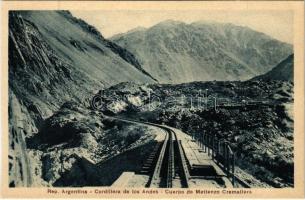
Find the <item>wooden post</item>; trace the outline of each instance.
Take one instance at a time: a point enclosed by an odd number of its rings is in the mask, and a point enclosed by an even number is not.
[[[215,135],[213,135],[212,140],[212,159],[216,158],[215,157],[215,149],[214,144],[215,140],[214,142],[215,138]]]
[[[208,156],[210,156],[211,152],[211,136],[209,133],[208,138]]]
[[[230,153],[228,144],[226,141],[227,155],[226,161],[227,165],[227,171],[230,176]]]
[[[198,133],[198,141],[199,147],[202,147],[201,142],[201,135],[202,134]]]
[[[226,146],[224,141],[223,143],[224,154],[223,159],[223,163],[225,171],[227,172],[227,162],[226,164],[227,159],[226,161],[227,155],[227,151]]]
[[[214,145],[215,147],[215,156],[214,158],[217,162],[218,158],[218,144],[217,137],[215,137]]]
[[[207,135],[207,147],[208,157],[210,155],[210,151],[208,147],[209,147],[209,135]]]
[[[229,171],[228,166],[229,165],[228,160],[229,153],[228,149],[227,144],[225,141],[224,143],[226,151],[225,164],[226,162],[226,170],[229,175]]]
[[[207,133],[203,132],[203,141],[204,149],[204,153],[208,152],[207,151],[206,144],[207,141],[206,138],[206,134]]]
[[[214,152],[214,135],[211,135],[211,156],[213,160],[214,156],[214,154],[213,156]]]
[[[200,133],[198,131],[197,136],[196,142],[200,147]]]
[[[227,159],[226,157],[227,161],[226,159],[227,166],[227,170],[230,177],[230,155],[229,146],[227,142],[226,141],[227,155]]]
[[[218,141],[217,148],[217,164],[219,164],[220,152],[220,141]]]
[[[235,186],[235,153],[233,153],[232,160],[232,182],[234,188]]]
[[[228,174],[230,174],[230,165],[229,160],[230,154],[229,149],[227,141],[225,144],[226,144],[227,158],[226,156],[227,170]]]
[[[200,147],[200,133],[198,131],[197,138],[197,142]]]
[[[196,140],[198,145],[200,146],[200,133],[198,131],[197,136],[197,140]]]

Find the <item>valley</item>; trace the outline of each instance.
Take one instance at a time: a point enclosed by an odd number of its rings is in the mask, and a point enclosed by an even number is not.
[[[292,45],[277,40],[249,28],[230,24],[194,22],[190,24],[169,20],[161,22],[147,29],[138,29],[117,35],[107,39],[94,27],[83,20],[75,17],[68,11],[10,11],[9,16],[9,154],[9,187],[80,187],[93,186],[185,188],[205,187],[224,188],[237,187],[270,188],[289,188],[294,186],[294,115],[294,82],[293,78],[294,58]]]

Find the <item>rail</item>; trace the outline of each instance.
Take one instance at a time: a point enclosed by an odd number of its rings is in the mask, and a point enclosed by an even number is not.
[[[175,132],[169,128],[158,125],[156,126],[161,128],[167,132],[167,135],[162,147],[154,172],[152,176],[150,184],[147,186],[150,187],[161,183],[161,169],[166,166],[165,171],[166,169],[166,174],[162,176],[165,177],[165,187],[169,188],[173,187],[173,180],[175,177],[175,166],[179,166],[182,175],[180,177],[182,184],[183,182],[183,187],[189,187],[189,177],[190,177],[186,160],[183,149],[181,145],[181,141],[177,141],[177,137]],[[176,161],[179,163],[175,164],[175,152],[177,157]],[[178,151],[176,152],[175,149],[175,145],[177,145],[177,147]],[[167,159],[167,165],[164,164],[165,159]],[[166,153],[166,148],[167,150],[167,154]],[[167,158],[166,155],[168,156]]]
[[[148,187],[152,187],[150,186],[155,185],[159,184],[160,177],[161,173],[162,166],[164,158],[167,145],[169,138],[169,134],[170,133],[166,132],[165,140],[164,140],[159,156],[152,176],[149,185],[148,183]]]
[[[190,176],[186,160],[184,152],[181,144],[181,140],[177,141],[178,149],[179,153],[182,166],[182,170],[183,176],[182,174],[184,181],[185,187],[189,188],[189,182],[188,182],[190,178]]]
[[[169,136],[170,138],[168,142],[169,144],[168,158],[168,162],[166,178],[166,186],[167,188],[171,188],[172,186],[173,178],[175,175],[174,157],[174,150],[173,139],[173,135],[170,131],[169,134]]]

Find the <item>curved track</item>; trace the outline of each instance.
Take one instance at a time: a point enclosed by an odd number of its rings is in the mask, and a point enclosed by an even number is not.
[[[107,116],[110,118],[131,123],[153,126],[162,130],[165,134],[164,141],[159,141],[150,155],[147,162],[143,166],[144,170],[142,171],[144,175],[149,175],[149,180],[146,184],[146,187],[161,188],[183,188],[194,187],[194,180],[196,179],[195,184],[206,185],[215,184],[221,187],[233,187],[250,188],[251,186],[243,180],[238,177],[234,174],[232,176],[235,181],[235,185],[231,183],[227,176],[225,176],[221,169],[216,165],[211,165],[214,169],[211,175],[194,175],[194,169],[190,165],[189,161],[187,161],[186,155],[182,146],[181,141],[177,136],[175,130],[170,127],[164,125],[156,124],[148,122],[143,122],[135,120],[131,120],[117,117]],[[203,177],[209,177],[207,179]],[[191,172],[193,173],[191,177]],[[199,177],[199,182],[197,182]]]
[[[171,188],[173,187],[178,188],[180,187],[185,188],[189,187],[188,180],[189,182],[189,172],[185,156],[183,149],[181,145],[181,141],[178,140],[175,131],[165,126],[157,124],[146,122],[142,122],[134,120],[129,120],[115,117],[111,117],[113,118],[124,121],[135,123],[144,124],[156,127],[162,129],[166,133],[165,138],[160,148],[161,148],[160,152],[155,165],[153,172],[150,177],[147,187],[166,188]]]

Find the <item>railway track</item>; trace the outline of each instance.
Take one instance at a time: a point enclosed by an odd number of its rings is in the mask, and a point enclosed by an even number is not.
[[[180,140],[178,140],[177,136],[174,130],[166,126],[152,123],[148,122],[142,122],[134,120],[122,119],[123,118],[111,117],[119,120],[134,123],[150,125],[161,129],[165,134],[164,140],[157,143],[155,147],[144,164],[141,173],[147,175],[149,175],[149,179],[145,187],[158,188],[186,188],[190,187],[189,180],[194,178],[194,173],[191,177],[189,164],[186,158],[185,153]],[[247,188],[251,187],[247,183],[235,176],[234,177],[237,186]],[[211,176],[213,180],[218,176],[222,176],[213,171]],[[200,179],[207,176],[200,175]]]
[[[162,129],[166,133],[165,138],[161,146],[159,151],[159,155],[156,159],[155,166],[147,184],[146,187],[165,188],[170,188],[174,187],[177,188],[182,187],[180,188],[185,188],[189,187],[189,183],[188,183],[190,176],[186,159],[181,143],[182,142],[178,140],[175,132],[169,128],[161,125],[155,124],[148,122],[140,122],[140,121],[124,119],[116,117],[110,117],[112,118],[123,121],[134,123],[146,124],[152,126]]]
[[[179,187],[186,188],[189,186],[188,182],[189,178],[189,174],[185,157],[181,144],[181,142],[177,140],[177,137],[175,132],[167,128],[160,126],[157,127],[161,128],[166,131],[166,134],[159,156],[147,187],[157,187],[166,188]]]

